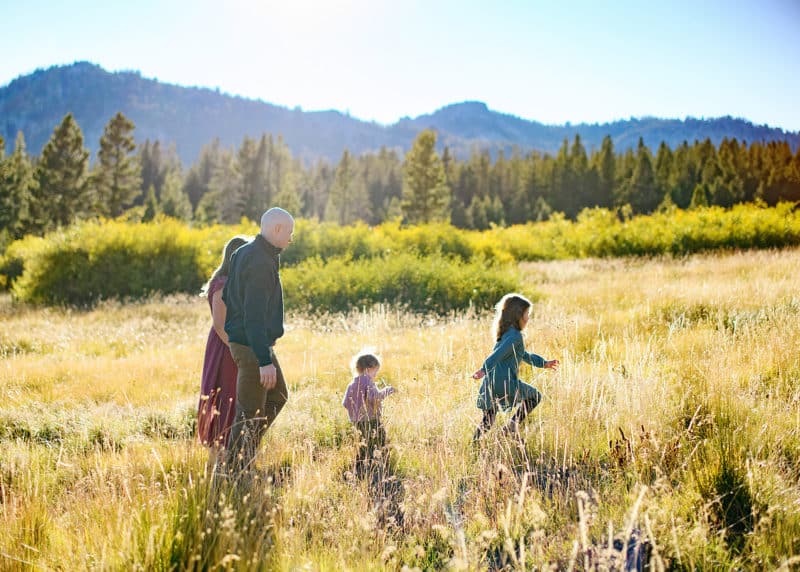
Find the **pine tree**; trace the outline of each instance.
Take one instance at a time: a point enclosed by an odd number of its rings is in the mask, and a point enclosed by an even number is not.
[[[349,150],[345,149],[335,171],[334,180],[329,193],[325,219],[344,225],[349,224],[360,218],[365,209],[367,201],[366,190],[357,173],[355,161]]]
[[[301,213],[303,209],[302,199],[297,189],[297,180],[298,176],[294,170],[287,170],[284,174],[279,190],[272,205],[282,208],[288,212],[297,214]]]
[[[785,171],[784,178],[784,187],[781,200],[795,202],[800,201],[800,148],[796,151]]]
[[[242,174],[235,156],[231,152],[227,152],[222,155],[221,164],[215,171],[209,186],[210,190],[206,198],[214,200],[215,220],[225,224],[233,224],[239,222],[244,214],[244,200],[242,194]]]
[[[304,183],[304,191],[301,196],[304,204],[304,215],[309,218],[320,219],[324,219],[328,199],[335,175],[335,171],[331,165],[324,161],[318,160],[312,167]]]
[[[264,179],[261,199],[262,203],[261,210],[264,211],[264,205],[273,205],[276,197],[280,191],[286,175],[293,167],[293,161],[290,149],[281,136],[274,140],[269,136],[263,140],[264,144],[263,151],[259,149],[259,158],[263,153],[264,159]]]
[[[744,196],[744,180],[740,176],[738,167],[740,150],[738,142],[735,138],[731,140],[724,138],[720,145],[716,156],[717,168],[717,176],[710,186],[710,198],[711,204],[727,207],[742,201]]]
[[[245,136],[237,154],[237,160],[241,172],[242,184],[241,195],[243,215],[254,221],[259,221],[262,214],[266,209],[264,205],[273,204],[265,202],[264,190],[266,182],[265,176],[267,147],[264,138],[258,144],[252,139]]]
[[[505,224],[505,214],[502,202],[499,196],[496,196],[492,199],[486,198],[486,214],[490,224],[501,226]]]
[[[202,199],[210,191],[210,183],[215,171],[218,169],[222,162],[223,151],[222,151],[219,139],[216,138],[209,144],[202,147],[198,161],[190,168],[184,181],[184,193],[188,196],[193,210],[197,209]]]
[[[152,143],[147,139],[144,144],[139,146],[138,159],[141,171],[141,185],[142,193],[133,204],[137,204],[144,200],[144,197],[151,184],[154,188],[156,199],[161,203],[163,187],[168,173],[175,169],[180,170],[180,162],[174,147],[170,147],[166,152],[162,150],[160,141],[156,140]]]
[[[705,195],[709,205],[711,204],[712,192],[716,181],[721,174],[717,160],[717,152],[715,147],[710,138],[706,138],[703,142],[695,144],[694,153],[696,159],[699,181],[703,186],[705,190]]]
[[[509,201],[510,198],[513,175],[510,161],[506,159],[505,153],[503,149],[498,151],[497,158],[492,166],[490,170],[490,178],[489,195],[493,210],[499,202],[501,208],[500,219],[505,220],[505,206]],[[497,222],[498,214],[492,210],[493,222]]]
[[[676,148],[673,154],[673,165],[671,175],[669,182],[669,187],[671,196],[678,208],[687,209],[691,203],[694,190],[698,182],[696,166],[691,149],[685,140],[681,145]]]
[[[616,182],[616,160],[613,141],[610,136],[606,135],[602,141],[601,147],[599,152],[592,157],[597,175],[597,184],[593,203],[600,207],[607,208],[611,208],[614,203],[614,194]]]
[[[33,232],[43,232],[55,226],[66,226],[90,212],[90,191],[88,185],[88,166],[89,152],[84,146],[83,134],[71,114],[67,114],[59,125],[44,148],[37,166],[35,175],[38,185],[31,203],[31,214],[30,227]]]
[[[767,175],[766,180],[762,180],[757,197],[772,206],[782,201],[797,201],[800,197],[800,153],[793,155],[788,142],[773,142],[766,145],[766,158],[764,171]]]
[[[148,189],[144,203],[145,208],[142,217],[142,222],[148,222],[153,220],[159,214],[159,207],[155,192],[155,188],[152,184]]]
[[[590,180],[590,173],[587,154],[579,134],[576,134],[571,148],[569,158],[571,185],[570,193],[571,197],[568,208],[565,212],[569,217],[573,218],[584,208],[589,205],[592,200],[593,191]]]
[[[553,162],[553,168],[551,174],[551,203],[554,210],[564,213],[572,210],[571,203],[571,196],[574,189],[574,178],[571,171],[569,147],[569,140],[565,137]]]
[[[689,209],[696,209],[709,206],[709,193],[707,184],[703,183],[698,183],[695,187],[692,196],[691,201],[689,205]]]
[[[531,208],[531,203],[529,199],[528,190],[531,180],[536,175],[531,168],[532,164],[523,158],[515,151],[512,156],[510,165],[511,177],[508,201],[505,211],[505,221],[510,224],[523,224],[529,220]]]
[[[765,171],[764,148],[760,143],[754,142],[743,155],[742,160],[744,164],[741,171],[744,182],[744,200],[750,202],[755,200],[758,192],[760,183],[765,179]]]
[[[471,185],[472,173],[468,163],[452,161],[451,173],[447,176],[452,193],[451,224],[460,228],[469,228],[466,216],[467,209],[472,199],[471,188],[475,185]]]
[[[449,219],[450,190],[446,182],[445,172],[441,160],[435,151],[436,135],[433,130],[425,130],[420,133],[413,142],[411,149],[406,156],[403,166],[404,177],[403,184],[403,212],[407,222],[418,223]]]
[[[667,202],[674,205],[671,196],[671,188],[670,181],[672,177],[673,155],[671,149],[663,140],[659,146],[655,161],[655,186],[658,194],[663,197],[669,195],[671,199]]]
[[[393,198],[399,198],[402,193],[402,183],[401,164],[395,151],[389,151],[386,147],[382,147],[377,155],[369,154],[361,157],[363,177],[368,199],[368,207],[365,213],[367,222],[372,225],[378,224],[386,219],[389,206]]]
[[[121,215],[141,193],[141,167],[137,157],[132,154],[136,148],[133,136],[134,124],[119,111],[108,123],[100,140],[100,147],[98,153],[98,163],[92,177],[99,212],[114,217]]]
[[[161,195],[160,208],[161,212],[166,216],[183,220],[190,220],[192,216],[192,206],[187,194],[183,191],[183,185],[182,176],[180,170],[176,168],[169,171],[166,175]]]
[[[623,185],[623,195],[625,203],[630,204],[635,214],[647,214],[653,212],[659,205],[663,197],[659,195],[656,187],[655,176],[652,159],[649,149],[645,146],[641,136],[638,145],[634,169],[630,178]]]
[[[468,228],[479,230],[484,230],[489,228],[489,222],[486,211],[485,200],[475,195],[466,211],[466,219]]]
[[[545,199],[541,196],[538,196],[534,204],[532,212],[533,220],[538,221],[543,221],[549,219],[553,212],[552,208],[549,205]]]
[[[29,217],[29,205],[37,184],[31,162],[27,154],[24,136],[21,130],[17,136],[14,151],[5,161],[0,156],[0,233],[15,239],[21,237],[25,230]]]

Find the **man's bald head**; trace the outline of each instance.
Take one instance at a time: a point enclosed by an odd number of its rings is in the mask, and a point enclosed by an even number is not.
[[[274,246],[283,249],[292,241],[292,235],[294,228],[294,218],[285,210],[277,207],[273,207],[266,211],[261,217],[260,232],[264,238]]]

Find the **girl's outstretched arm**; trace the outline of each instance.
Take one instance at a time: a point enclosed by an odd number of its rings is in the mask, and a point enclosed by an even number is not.
[[[514,351],[519,356],[519,360],[529,364],[534,367],[541,368],[545,367],[546,360],[542,357],[534,353],[526,351],[522,337],[520,336],[515,342]]]
[[[531,365],[538,368],[542,368],[546,367],[547,361],[542,357],[536,354],[527,352],[523,349],[521,354],[522,360]]]

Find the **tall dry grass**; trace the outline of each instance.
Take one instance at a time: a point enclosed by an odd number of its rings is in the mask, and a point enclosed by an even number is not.
[[[546,397],[525,424],[524,445],[494,429],[477,450],[470,446],[478,384],[469,378],[490,348],[490,316],[417,317],[382,307],[345,316],[289,315],[287,333],[276,348],[290,383],[290,401],[265,439],[260,461],[264,477],[244,499],[210,486],[207,451],[192,441],[203,347],[209,324],[206,302],[198,298],[169,298],[128,305],[106,304],[92,310],[43,309],[0,303],[0,569],[217,569],[322,570],[615,568],[633,539],[646,542],[653,566],[680,569],[790,568],[800,563],[800,293],[800,252],[796,249],[657,259],[568,261],[524,264],[520,268],[525,284],[540,295],[525,336],[528,349],[562,362],[560,371],[522,370]],[[379,479],[356,480],[350,473],[357,443],[340,402],[349,375],[349,357],[363,346],[376,346],[384,360],[381,376],[400,391],[386,401],[384,411],[390,447],[389,470]]]

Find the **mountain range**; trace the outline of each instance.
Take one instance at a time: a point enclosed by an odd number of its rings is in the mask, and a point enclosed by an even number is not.
[[[321,159],[337,162],[345,148],[354,154],[376,151],[383,146],[403,152],[409,149],[414,138],[422,129],[433,128],[438,132],[440,147],[446,145],[457,157],[464,158],[476,147],[509,153],[516,147],[523,152],[535,150],[555,154],[566,138],[571,141],[578,133],[588,149],[599,148],[604,136],[610,135],[618,152],[637,145],[639,138],[654,151],[663,140],[673,148],[685,140],[691,142],[708,138],[716,145],[724,138],[736,138],[747,142],[785,140],[796,150],[800,144],[800,132],[790,132],[730,116],[708,119],[687,119],[634,118],[601,124],[549,125],[490,110],[483,102],[469,101],[448,105],[430,114],[402,119],[391,125],[363,121],[338,111],[303,111],[227,94],[207,88],[178,86],[143,77],[136,71],[109,72],[90,62],[77,62],[70,65],[41,69],[16,79],[0,89],[0,136],[5,137],[8,153],[19,130],[24,133],[29,152],[38,154],[66,113],[71,112],[83,131],[86,145],[94,155],[105,125],[116,112],[121,111],[136,124],[135,137],[138,142],[159,140],[164,144],[174,144],[183,164],[193,164],[203,146],[217,137],[225,147],[238,147],[245,136],[256,138],[265,133],[283,137],[293,154],[307,161]]]

